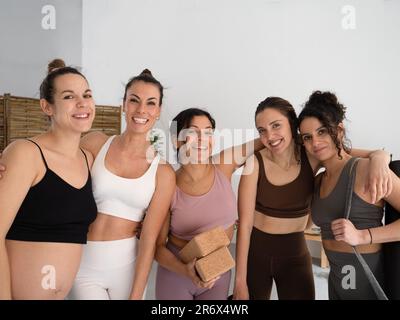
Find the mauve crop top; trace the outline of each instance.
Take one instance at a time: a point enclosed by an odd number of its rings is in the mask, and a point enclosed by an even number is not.
[[[196,235],[214,228],[220,226],[226,229],[235,223],[237,216],[237,211],[236,198],[230,182],[224,174],[214,165],[214,182],[210,190],[205,194],[198,196],[193,196],[185,193],[177,186],[173,197],[170,209],[171,213],[170,230],[173,235],[181,239],[190,240]]]
[[[281,218],[296,218],[304,216],[309,213],[311,201],[313,193],[314,183],[314,176],[313,171],[309,163],[304,147],[301,147],[301,164],[300,172],[296,179],[289,183],[284,185],[278,186],[271,184],[266,177],[264,163],[261,153],[256,151],[255,155],[259,164],[259,171],[255,209],[259,212],[269,216]]]

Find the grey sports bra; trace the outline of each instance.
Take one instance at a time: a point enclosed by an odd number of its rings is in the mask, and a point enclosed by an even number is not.
[[[335,239],[331,229],[331,221],[341,218],[344,218],[347,186],[350,179],[350,172],[351,163],[357,160],[357,158],[351,158],[344,166],[338,180],[337,184],[327,197],[323,198],[320,198],[320,190],[322,174],[317,176],[311,208],[313,222],[321,228],[322,239]],[[364,229],[378,227],[382,225],[383,212],[383,208],[368,203],[362,199],[354,192],[352,194],[352,204],[350,216],[350,220],[357,229]],[[357,163],[354,164],[354,169],[356,169]]]

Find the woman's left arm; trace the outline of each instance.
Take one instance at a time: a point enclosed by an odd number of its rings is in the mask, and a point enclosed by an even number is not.
[[[175,172],[169,164],[160,164],[157,171],[156,180],[156,188],[146,214],[143,224],[140,237],[133,284],[130,298],[136,300],[142,299],[154,257],[157,238],[168,213],[172,197],[175,190]]]

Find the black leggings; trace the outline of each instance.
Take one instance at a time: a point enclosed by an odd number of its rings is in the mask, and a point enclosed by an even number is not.
[[[303,232],[299,232],[287,234],[269,234],[261,231],[253,226],[250,242],[247,272],[247,282],[249,291],[250,299],[263,300],[270,298],[273,281],[274,280],[276,284],[279,299],[288,300],[294,299],[307,300],[311,300],[315,299],[315,292],[311,258],[306,243]]]

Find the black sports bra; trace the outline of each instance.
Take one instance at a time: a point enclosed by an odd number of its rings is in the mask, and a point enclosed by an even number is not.
[[[39,148],[43,161],[46,167],[46,173],[40,182],[30,188],[7,234],[6,239],[13,240],[40,242],[50,242],[77,243],[84,244],[87,240],[87,234],[89,225],[93,222],[97,214],[97,207],[93,196],[91,178],[89,167],[85,153],[81,150],[85,157],[88,169],[88,178],[86,183],[82,188],[78,189],[70,185],[49,168],[39,145],[33,141],[29,140]]]

